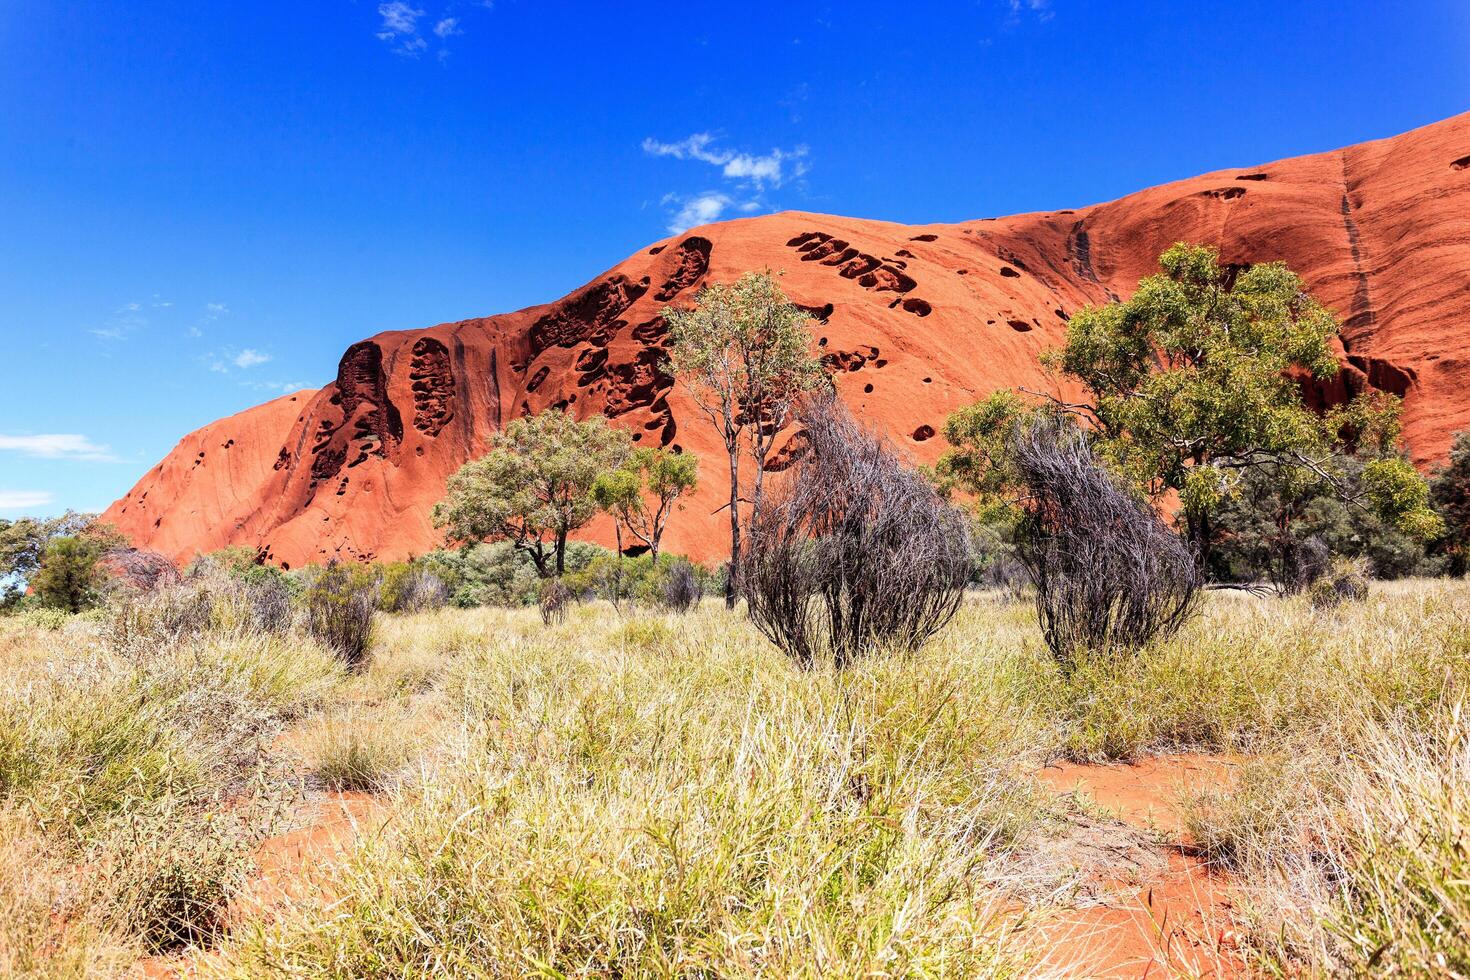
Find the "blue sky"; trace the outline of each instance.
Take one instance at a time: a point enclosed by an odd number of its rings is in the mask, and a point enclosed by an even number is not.
[[[344,347],[372,333],[509,310],[555,298],[683,223],[793,207],[915,223],[1090,204],[1163,181],[1387,136],[1470,109],[1470,4],[1454,2],[1086,3],[1076,0],[749,3],[424,0],[218,3],[98,0],[86,4],[11,0],[0,11],[0,517],[105,507],[191,429],[292,388],[328,382]]]

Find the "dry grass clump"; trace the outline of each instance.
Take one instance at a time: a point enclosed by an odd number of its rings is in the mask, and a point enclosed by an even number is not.
[[[287,787],[264,766],[265,747],[286,722],[321,703],[342,676],[340,661],[317,648],[274,637],[232,631],[154,646],[130,642],[122,653],[95,628],[33,633],[0,652],[0,812],[15,840],[45,852],[54,862],[0,896],[24,915],[29,899],[49,891],[54,919],[23,956],[63,975],[71,968],[45,951],[71,942],[97,949],[98,962],[108,962],[112,947],[155,952],[213,940],[223,927],[227,901],[248,869],[248,849],[271,825]]]
[[[1335,607],[1344,602],[1362,601],[1368,597],[1371,568],[1365,558],[1350,559],[1339,558],[1326,570],[1314,579],[1306,589],[1308,600],[1312,607],[1318,609]]]
[[[1365,744],[1361,764],[1352,768],[1345,782],[1338,856],[1347,873],[1341,896],[1328,921],[1329,930],[1340,939],[1353,966],[1402,975],[1470,976],[1470,723],[1460,703],[1446,713],[1444,728],[1424,732],[1398,723],[1375,729]]]
[[[88,870],[84,894],[117,933],[137,937],[151,953],[165,953],[191,946],[207,946],[222,936],[227,926],[228,902],[241,888],[253,867],[252,850],[274,822],[261,800],[227,809],[214,808],[191,799],[170,797],[131,810],[112,821],[83,851],[83,860]]]
[[[1258,966],[1279,973],[1464,973],[1470,773],[1465,726],[1452,707],[1470,697],[1470,590],[1461,582],[1388,583],[1324,616],[1307,601],[1210,594],[1199,619],[1125,657],[1081,657],[1064,673],[1046,646],[1030,604],[997,594],[969,595],[949,627],[916,652],[881,651],[839,670],[798,670],[738,615],[706,602],[684,614],[619,614],[602,602],[572,603],[548,625],[535,609],[442,610],[378,617],[372,657],[357,670],[309,639],[229,627],[121,647],[105,642],[98,624],[72,618],[56,629],[0,621],[0,974],[113,975],[128,957],[193,943],[218,947],[207,968],[231,976],[569,975],[692,976],[1025,975],[1033,965],[1008,931],[1020,909],[1064,900],[1066,846],[1083,825],[1029,776],[1050,758],[1121,759],[1177,748],[1244,755],[1237,786],[1192,800],[1190,831],[1204,854],[1245,881],[1236,906]],[[268,916],[240,921],[225,915],[260,838],[284,826],[293,797],[272,746],[284,731],[307,787],[379,792],[384,821],[344,856],[313,863],[313,884]]]
[[[52,843],[36,829],[31,819],[10,805],[0,810],[0,977],[76,980],[120,976],[143,950],[139,943],[103,924],[96,910],[79,903],[77,889],[66,881],[64,864]]]
[[[407,718],[385,712],[369,715],[351,711],[340,711],[323,717],[307,730],[304,748],[314,773],[328,789],[340,791],[374,791],[386,787],[407,762],[410,754],[409,732],[405,725]]]
[[[1461,583],[1380,583],[1372,600],[1340,607],[1332,617],[1316,616],[1304,601],[1214,595],[1201,617],[1175,637],[1134,658],[1083,658],[1064,683],[1040,683],[1062,719],[1062,750],[1079,760],[1125,759],[1144,752],[1176,749],[1271,754],[1296,734],[1313,740],[1393,712],[1427,725],[1445,698],[1463,694],[1470,683],[1470,594]]]
[[[442,686],[459,721],[442,730],[438,765],[410,789],[383,836],[371,838],[328,887],[342,899],[331,911],[308,905],[226,950],[233,971],[249,974],[271,964],[314,976],[515,974],[540,970],[570,975],[854,975],[868,972],[985,975],[1001,966],[999,904],[986,878],[986,862],[1020,845],[1043,810],[1026,783],[1007,770],[1008,731],[969,721],[979,709],[958,668],[917,675],[898,661],[876,661],[839,677],[830,672],[793,673],[787,661],[719,609],[694,613],[682,645],[662,645],[653,656],[634,644],[605,642],[609,620],[572,643],[506,629],[501,642],[460,657]],[[486,618],[525,620],[526,614],[485,613]]]

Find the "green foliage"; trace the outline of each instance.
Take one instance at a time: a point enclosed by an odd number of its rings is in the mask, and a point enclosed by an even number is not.
[[[349,667],[358,668],[364,664],[371,640],[373,614],[377,607],[377,579],[369,568],[332,563],[312,573],[300,598],[307,632],[316,640],[342,657]]]
[[[1437,469],[1431,481],[1431,497],[1433,505],[1445,524],[1445,532],[1440,542],[1440,550],[1449,557],[1452,570],[1461,575],[1470,567],[1470,432],[1460,432],[1455,435],[1446,463]]]
[[[667,522],[680,497],[693,491],[697,485],[698,458],[694,455],[658,448],[639,448],[633,450],[621,466],[597,477],[592,490],[594,500],[618,522],[619,529],[626,528],[633,538],[649,548],[656,558]]]
[[[552,409],[535,416],[516,419],[494,437],[490,454],[466,464],[448,480],[446,499],[434,508],[434,521],[451,540],[467,543],[504,539],[529,557],[542,577],[564,574],[567,534],[585,525],[599,510],[591,491],[599,475],[623,463],[630,443],[627,434],[609,427],[601,416],[580,422],[562,410]]]
[[[1076,405],[1049,399],[1054,409],[1082,416],[1094,429],[1099,452],[1138,487],[1160,499],[1177,499],[1186,533],[1208,565],[1218,533],[1218,513],[1239,490],[1245,475],[1258,468],[1281,480],[1288,495],[1295,480],[1319,480],[1346,497],[1335,462],[1344,450],[1374,461],[1361,479],[1362,495],[1381,517],[1416,537],[1433,536],[1438,525],[1427,510],[1424,483],[1397,454],[1398,400],[1383,394],[1360,399],[1323,417],[1311,412],[1302,401],[1297,376],[1330,377],[1338,370],[1333,345],[1339,327],[1330,313],[1307,295],[1299,278],[1279,262],[1239,270],[1221,269],[1215,249],[1179,243],[1160,256],[1160,272],[1141,281],[1132,299],[1077,312],[1069,323],[1065,346],[1046,355],[1047,362],[1086,390],[1090,400]],[[941,465],[941,475],[986,501],[1004,493],[1013,483],[1001,453],[1005,436],[1026,408],[1010,393],[1001,393],[952,417],[945,427],[952,446]]]
[[[530,557],[506,541],[474,545],[469,548],[433,552],[422,559],[424,566],[446,584],[449,604],[462,608],[485,606],[513,607],[534,605],[537,601],[540,576]],[[566,575],[573,578],[599,556],[611,553],[592,543],[571,541],[567,545],[565,560]]]
[[[680,556],[663,553],[656,560],[651,553],[628,557],[605,551],[595,557],[579,572],[566,576],[563,581],[573,594],[587,598],[596,597],[616,601],[629,600],[641,605],[663,605],[666,601],[666,593],[670,578],[680,566],[691,566],[701,585],[707,585],[709,574],[704,569]]]
[[[378,581],[379,608],[386,612],[418,612],[441,607],[448,598],[448,590],[442,579],[422,560],[413,560],[373,565]]]
[[[755,474],[749,497],[753,513],[760,508],[766,462],[778,432],[785,426],[798,399],[829,382],[818,361],[810,355],[809,316],[787,299],[771,272],[747,273],[732,284],[709,284],[702,288],[693,309],[665,308],[661,313],[669,323],[670,361],[686,390],[718,430],[729,459],[730,489],[731,564],[738,573],[741,551],[740,511],[741,489],[740,458],[747,451],[753,459]],[[734,607],[736,575],[727,576],[725,591],[727,606]]]
[[[0,611],[9,611],[21,608],[28,583],[38,570],[47,547],[54,540],[61,537],[73,537],[83,534],[94,523],[95,515],[67,511],[63,516],[49,519],[24,517],[13,520],[0,519]]]
[[[1343,488],[1349,498],[1363,498],[1364,463],[1352,457],[1335,457],[1330,468],[1340,476],[1336,488],[1307,470],[1258,467],[1242,475],[1233,493],[1216,511],[1216,527],[1221,537],[1211,551],[1211,577],[1231,581],[1270,581],[1288,593],[1307,586],[1330,555],[1366,559],[1374,577],[1388,579],[1439,573],[1441,562],[1427,556],[1423,541],[1367,507],[1344,500],[1337,488]]]
[[[79,535],[94,521],[94,515],[67,511],[63,516],[50,519],[24,517],[13,520],[0,519],[0,579],[13,575],[25,579],[37,569],[46,546],[53,538]]]
[[[98,562],[108,545],[102,538],[83,535],[53,538],[47,545],[40,559],[40,568],[29,581],[38,602],[42,606],[77,613],[101,603],[106,577]]]
[[[826,380],[817,361],[810,355],[809,315],[788,300],[771,272],[750,272],[731,284],[709,284],[700,290],[694,309],[667,307],[661,312],[669,324],[670,356],[676,373],[685,380],[691,394],[715,421],[733,451],[739,447],[732,444],[748,436],[758,445],[771,436],[752,424],[757,417],[778,427],[785,422],[795,397],[819,387]]]

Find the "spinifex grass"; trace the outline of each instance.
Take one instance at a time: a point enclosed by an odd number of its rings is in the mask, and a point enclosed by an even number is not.
[[[1066,871],[1047,862],[1070,817],[1030,776],[1048,758],[1119,759],[1174,749],[1238,753],[1248,760],[1237,788],[1193,800],[1191,831],[1208,856],[1240,876],[1238,910],[1252,957],[1284,971],[1447,970],[1464,961],[1465,746],[1452,717],[1470,679],[1470,589],[1458,581],[1375,586],[1368,600],[1315,611],[1305,602],[1211,595],[1203,616],[1170,641],[1122,659],[1083,659],[1066,678],[1054,667],[1026,605],[998,596],[972,596],[953,625],[915,655],[879,654],[842,673],[795,670],[739,617],[710,602],[685,617],[576,605],[563,622],[544,626],[535,610],[452,610],[379,618],[367,664],[350,675],[333,656],[296,635],[206,634],[123,655],[108,647],[95,623],[0,625],[0,796],[5,866],[28,870],[0,882],[0,903],[21,925],[5,933],[11,972],[64,975],[89,959],[115,963],[167,941],[171,910],[202,900],[212,916],[238,882],[237,845],[269,831],[259,773],[295,762],[301,780],[375,791],[381,817],[347,852],[310,868],[315,881],[281,908],[242,921],[186,920],[181,935],[220,947],[199,969],[237,976],[300,975],[834,976],[1028,973],[1036,952],[1011,927]],[[165,928],[119,914],[122,894],[79,887],[82,863],[156,899]],[[135,827],[150,846],[126,845]]]

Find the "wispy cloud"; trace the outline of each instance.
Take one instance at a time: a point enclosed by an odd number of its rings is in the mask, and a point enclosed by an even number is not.
[[[465,5],[457,0],[447,0],[435,14],[406,0],[386,0],[377,5],[377,12],[380,22],[375,35],[395,53],[408,58],[417,58],[430,49],[432,39],[437,48],[437,57],[442,62],[447,61],[449,53],[448,43],[451,38],[465,34],[463,19],[453,11]],[[489,10],[493,5],[487,0],[479,0],[474,6]]]
[[[409,57],[418,57],[427,47],[427,41],[418,33],[418,20],[425,15],[426,11],[401,0],[378,4],[377,11],[382,20],[377,35],[378,39],[391,45],[395,53]]]
[[[312,388],[313,386],[302,382],[290,381],[242,381],[241,385],[245,387],[260,391],[276,392],[282,394],[287,394]]]
[[[98,326],[88,329],[90,334],[100,339],[108,341],[119,341],[125,339],[137,330],[148,324],[148,318],[142,314],[142,303],[130,302],[115,310]]]
[[[745,213],[751,213],[760,209],[760,203],[756,200],[738,201],[727,194],[716,191],[709,191],[689,196],[666,194],[661,203],[671,209],[668,230],[671,234],[680,234],[692,227],[719,221],[730,209]]]
[[[806,175],[808,148],[800,145],[792,149],[774,148],[765,154],[717,147],[717,137],[710,132],[700,132],[674,142],[664,142],[651,137],[645,138],[640,146],[646,155],[691,161],[718,167],[721,175],[728,183],[728,190],[707,190],[695,193],[671,193],[664,195],[661,202],[669,213],[668,231],[679,234],[691,227],[720,220],[730,212],[753,213],[765,207],[764,196],[767,188],[779,188]]]
[[[31,458],[78,460],[85,461],[117,461],[116,457],[107,446],[94,443],[86,436],[79,434],[0,435],[0,451],[16,452]]]
[[[694,160],[720,167],[725,178],[735,180],[748,180],[760,188],[767,184],[779,188],[787,179],[803,176],[807,171],[805,160],[809,150],[803,145],[790,150],[775,148],[764,154],[730,150],[713,146],[716,139],[712,133],[694,133],[682,140],[670,143],[661,142],[651,137],[643,139],[642,147],[644,152],[654,156],[665,156],[681,160]]]
[[[1043,22],[1051,20],[1054,15],[1050,0],[1007,0],[1009,15],[1009,22],[1013,24],[1018,23],[1023,15],[1030,15]]]
[[[271,361],[271,356],[250,348],[246,348],[233,356],[230,361],[239,369],[248,369]]]
[[[54,495],[46,491],[0,490],[0,511],[28,510],[50,506],[54,500]]]
[[[205,329],[222,318],[228,316],[230,311],[225,303],[219,302],[210,302],[205,304],[203,312],[196,321],[187,328],[186,332],[187,336],[195,338],[201,337],[205,334]]]

